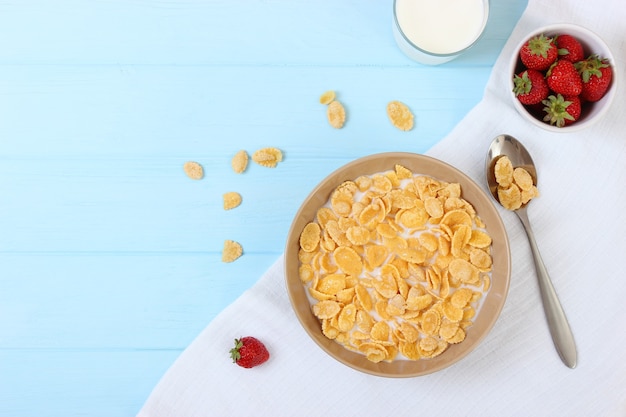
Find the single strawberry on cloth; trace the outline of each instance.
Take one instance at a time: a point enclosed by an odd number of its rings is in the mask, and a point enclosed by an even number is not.
[[[272,415],[277,416],[366,416],[431,414],[451,416],[626,416],[626,361],[622,360],[626,339],[626,278],[622,264],[626,250],[626,114],[625,85],[617,83],[617,97],[608,113],[594,127],[565,135],[552,133],[526,123],[516,112],[509,96],[510,75],[507,66],[516,46],[527,33],[556,19],[584,26],[599,34],[611,47],[616,58],[617,79],[626,80],[626,47],[623,28],[626,12],[621,0],[598,0],[594,2],[531,0],[497,61],[482,100],[450,134],[427,153],[456,166],[480,183],[484,179],[483,166],[487,147],[494,137],[505,132],[520,139],[529,149],[539,168],[541,197],[528,209],[544,260],[548,260],[552,278],[571,325],[578,349],[578,366],[572,370],[562,364],[552,344],[539,298],[531,252],[522,226],[513,213],[500,209],[510,239],[513,267],[510,290],[501,316],[487,338],[465,359],[451,367],[423,377],[403,379],[382,378],[355,371],[329,357],[305,333],[292,310],[285,288],[282,257],[244,294],[215,318],[168,370],[138,413],[139,417]],[[248,370],[234,365],[228,356],[234,337],[252,334],[264,342],[271,356],[267,362]]]

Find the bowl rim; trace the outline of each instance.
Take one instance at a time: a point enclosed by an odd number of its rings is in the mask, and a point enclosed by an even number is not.
[[[407,152],[385,152],[366,156],[352,161],[333,171],[316,186],[303,201],[294,217],[288,233],[284,259],[286,289],[292,309],[305,331],[318,346],[330,356],[341,363],[356,370],[379,377],[401,378],[421,376],[435,372],[448,367],[460,361],[472,352],[490,332],[497,321],[507,298],[511,273],[511,258],[509,242],[505,226],[491,197],[467,175],[447,163],[429,156]],[[306,215],[307,210],[313,212],[326,203],[330,194],[338,185],[347,180],[353,180],[358,176],[347,175],[352,172],[361,172],[366,175],[392,170],[395,164],[402,164],[417,174],[430,175],[437,179],[450,182],[460,182],[462,190],[462,196],[474,206],[493,238],[492,250],[493,262],[491,287],[470,329],[480,323],[478,327],[483,332],[468,332],[465,340],[461,343],[449,346],[447,350],[435,358],[414,361],[404,360],[374,363],[367,360],[364,355],[350,351],[322,334],[319,321],[312,313],[310,303],[307,297],[305,287],[300,280],[297,271],[300,263],[298,258],[299,244],[299,237],[304,226],[315,217]],[[446,177],[436,176],[430,173],[434,168],[444,173]]]
[[[509,63],[510,74],[508,82],[509,88],[509,94],[513,102],[513,105],[523,118],[529,121],[534,125],[551,132],[562,133],[579,131],[587,128],[595,124],[605,115],[614,99],[617,88],[617,72],[615,68],[615,58],[607,43],[595,32],[581,25],[570,23],[557,23],[539,27],[527,33],[516,45]],[[515,96],[513,92],[513,78],[519,63],[519,51],[526,41],[532,37],[542,33],[555,35],[566,31],[570,32],[575,31],[580,32],[598,44],[602,46],[604,58],[609,60],[613,68],[613,75],[608,93],[598,102],[592,104],[595,106],[601,102],[601,107],[590,119],[579,121],[568,126],[562,127],[557,127],[544,122],[532,116]],[[581,39],[577,36],[583,45],[589,42],[585,39]]]

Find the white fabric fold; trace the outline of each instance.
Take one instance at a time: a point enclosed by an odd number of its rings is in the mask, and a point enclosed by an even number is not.
[[[538,166],[541,197],[531,203],[529,214],[540,249],[573,330],[579,352],[577,369],[569,369],[561,363],[552,343],[540,301],[531,254],[526,236],[515,214],[501,210],[510,240],[513,263],[510,292],[500,318],[486,339],[467,358],[448,368],[427,376],[404,379],[379,378],[353,370],[327,356],[305,333],[291,308],[285,288],[282,256],[249,290],[216,317],[165,373],[137,417],[257,415],[288,416],[388,415],[405,416],[425,413],[452,416],[626,416],[626,363],[622,353],[626,344],[626,275],[622,263],[626,256],[626,118],[624,25],[626,10],[620,0],[599,0],[591,2],[531,0],[495,65],[483,99],[447,137],[427,153],[464,171],[478,183],[483,183],[484,155],[491,140],[500,133],[512,134],[526,145]],[[508,60],[524,34],[538,27],[552,22],[558,8],[559,21],[580,24],[598,33],[609,45],[616,57],[618,95],[607,115],[594,127],[572,134],[550,133],[526,123],[518,116],[507,94]],[[272,358],[262,366],[248,370],[233,365],[226,356],[234,335],[253,335],[266,342]]]

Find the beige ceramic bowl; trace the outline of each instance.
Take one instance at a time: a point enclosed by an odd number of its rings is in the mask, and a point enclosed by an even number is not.
[[[499,316],[508,292],[511,267],[509,244],[503,223],[490,197],[475,183],[467,176],[450,165],[430,157],[411,153],[383,153],[369,156],[356,160],[338,169],[322,181],[307,197],[296,214],[288,235],[285,252],[286,286],[295,313],[307,333],[329,355],[340,362],[359,371],[379,376],[390,377],[412,377],[428,374],[445,368],[457,362],[469,354],[489,332]],[[451,346],[442,354],[434,358],[415,361],[403,360],[374,363],[369,361],[361,354],[349,351],[337,343],[327,338],[322,334],[320,322],[312,313],[306,290],[299,278],[298,268],[299,237],[305,225],[314,219],[318,208],[326,203],[331,193],[338,185],[347,180],[353,180],[362,175],[369,175],[394,169],[395,164],[400,164],[410,169],[416,174],[428,175],[440,180],[460,183],[463,197],[472,204],[485,224],[493,240],[492,249],[493,260],[492,285],[486,296],[472,326],[468,328],[466,338],[463,342]]]
[[[510,61],[509,91],[515,107],[521,116],[534,125],[550,131],[563,133],[576,131],[587,128],[602,118],[610,106],[616,93],[616,78],[619,73],[615,68],[615,59],[609,48],[603,40],[593,32],[581,26],[570,24],[557,24],[539,28],[530,33],[518,44]],[[567,33],[575,37],[582,43],[586,57],[592,54],[597,54],[601,57],[607,58],[613,67],[613,75],[610,88],[606,95],[599,101],[594,103],[583,103],[580,119],[571,125],[559,128],[542,121],[530,113],[519,101],[513,92],[513,75],[523,71],[523,66],[519,57],[519,51],[527,40],[539,34],[550,36]]]

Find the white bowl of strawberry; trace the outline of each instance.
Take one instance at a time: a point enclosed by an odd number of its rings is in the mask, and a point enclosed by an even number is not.
[[[615,82],[614,57],[606,44],[599,36],[587,29],[573,24],[558,24],[537,29],[523,40],[516,49],[516,53],[511,62],[511,75],[510,87],[514,105],[520,114],[536,126],[555,132],[569,132],[586,128],[601,118],[608,109],[615,95]]]

